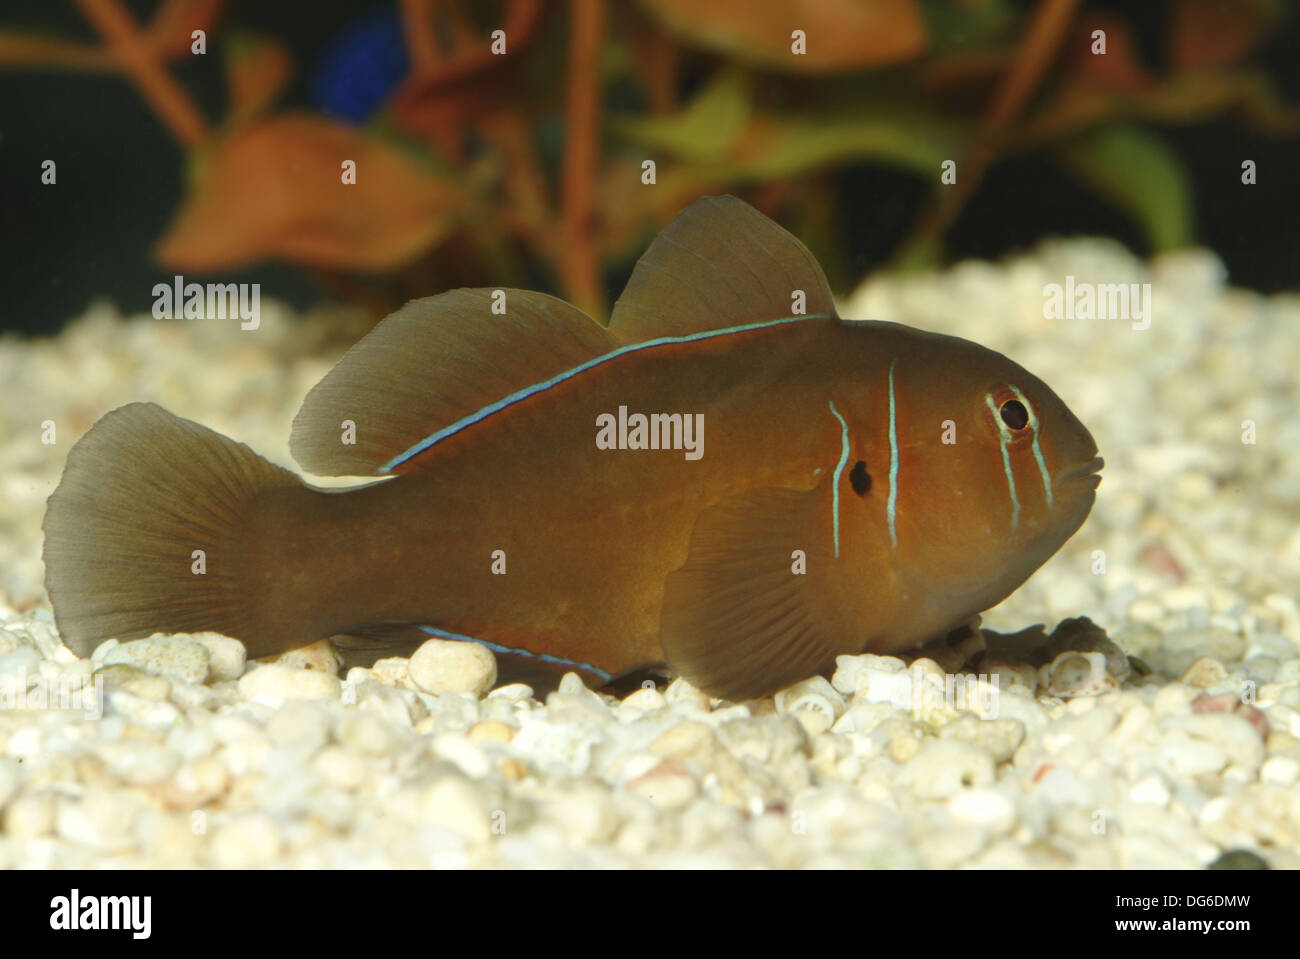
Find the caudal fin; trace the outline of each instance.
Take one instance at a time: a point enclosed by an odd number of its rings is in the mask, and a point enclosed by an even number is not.
[[[113,636],[124,641],[158,632],[218,631],[246,641],[252,653],[261,643],[249,586],[254,571],[245,559],[244,522],[257,495],[270,488],[303,485],[295,475],[266,461],[244,445],[150,403],[133,403],[106,414],[72,448],[60,483],[49,499],[43,524],[45,583],[63,641],[75,652],[85,657],[102,641]]]

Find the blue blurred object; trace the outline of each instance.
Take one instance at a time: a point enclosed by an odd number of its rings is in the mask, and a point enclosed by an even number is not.
[[[358,124],[368,119],[409,72],[410,64],[402,34],[402,24],[397,10],[391,6],[364,14],[352,20],[329,44],[313,74],[310,85],[312,102],[323,112],[342,121]]]

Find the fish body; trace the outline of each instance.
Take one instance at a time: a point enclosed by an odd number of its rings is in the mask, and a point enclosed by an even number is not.
[[[145,403],[111,412],[78,443],[46,515],[47,584],[65,640],[84,653],[110,634],[124,639],[162,629],[215,629],[241,638],[256,656],[335,635],[414,625],[571,665],[598,679],[663,662],[710,692],[735,698],[759,695],[833,666],[837,654],[905,649],[943,635],[1012,592],[1079,527],[1091,507],[1100,464],[1092,437],[1046,385],[1004,357],[968,341],[891,324],[840,320],[817,264],[798,241],[737,199],[702,200],[683,213],[642,259],[607,329],[557,299],[523,291],[461,290],[409,304],[377,327],[309,395],[293,427],[294,457],[316,473],[386,477],[357,490],[318,490],[226,438]],[[140,491],[167,490],[163,525]],[[203,550],[205,573],[191,571],[193,550]]]

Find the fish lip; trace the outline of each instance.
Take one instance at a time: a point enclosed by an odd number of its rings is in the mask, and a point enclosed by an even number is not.
[[[1070,485],[1077,484],[1086,486],[1095,490],[1102,480],[1098,473],[1104,468],[1105,462],[1103,457],[1095,456],[1091,461],[1068,470],[1058,475],[1056,479],[1057,483]]]

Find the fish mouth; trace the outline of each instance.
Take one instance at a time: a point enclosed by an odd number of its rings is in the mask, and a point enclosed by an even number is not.
[[[1097,456],[1088,462],[1063,472],[1057,476],[1057,483],[1070,486],[1079,485],[1095,491],[1101,481],[1100,471],[1104,468],[1105,462],[1103,457]]]

